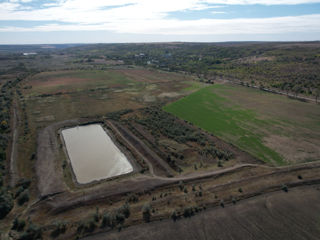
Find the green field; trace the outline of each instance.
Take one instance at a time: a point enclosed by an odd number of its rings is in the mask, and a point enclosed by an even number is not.
[[[290,163],[319,160],[319,156],[320,110],[319,106],[314,104],[304,103],[289,99],[285,97],[267,93],[260,91],[243,87],[224,85],[216,85],[199,90],[192,94],[164,107],[165,110],[202,128],[250,153],[263,161],[276,165],[282,165]]]

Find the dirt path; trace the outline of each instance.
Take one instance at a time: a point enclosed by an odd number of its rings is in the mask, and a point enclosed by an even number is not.
[[[100,202],[105,202],[107,198],[121,199],[122,196],[125,196],[129,193],[145,191],[151,191],[157,188],[166,187],[170,185],[177,184],[181,181],[185,183],[206,181],[208,179],[216,179],[225,175],[250,170],[260,174],[252,176],[246,176],[229,181],[223,184],[212,185],[211,188],[227,188],[234,185],[246,185],[254,182],[257,183],[266,178],[271,177],[275,178],[292,174],[296,176],[296,172],[307,170],[314,172],[318,172],[320,167],[320,162],[313,163],[301,164],[296,166],[280,167],[276,168],[265,166],[250,164],[245,164],[236,166],[218,171],[205,173],[196,174],[193,176],[174,178],[157,177],[147,176],[140,176],[129,179],[125,179],[119,182],[110,183],[105,185],[101,184],[84,191],[70,192],[65,192],[51,197],[47,200],[38,202],[34,207],[36,208],[42,205],[49,205],[51,210],[49,214],[57,214],[68,211],[72,209],[90,204],[94,204]],[[318,176],[314,179],[299,181],[291,184],[290,187],[298,186],[307,184],[311,184],[315,181],[319,182],[319,178]],[[280,188],[278,184],[268,186],[264,186],[260,193],[273,191]],[[265,173],[260,173],[259,168],[270,169]],[[249,197],[255,196],[253,195],[247,196]]]
[[[9,172],[10,178],[9,185],[12,187],[14,187],[18,178],[17,166],[16,162],[18,153],[17,151],[18,137],[18,121],[17,104],[15,100],[13,103],[13,110],[12,129],[12,141],[11,145],[10,162],[10,167]]]
[[[224,83],[228,83],[245,87],[248,87],[267,92],[280,95],[287,96],[287,97],[301,101],[307,102],[311,102],[317,104],[319,103],[319,99],[318,101],[314,98],[310,98],[303,96],[299,96],[291,93],[283,92],[275,89],[263,88],[258,87],[260,86],[250,85],[243,85],[239,82],[238,81],[228,80],[224,79],[223,81]]]

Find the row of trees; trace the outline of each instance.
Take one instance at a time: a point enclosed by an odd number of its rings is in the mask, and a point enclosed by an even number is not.
[[[143,109],[143,117],[137,118],[134,120],[138,123],[142,125],[151,132],[156,141],[161,135],[180,143],[195,142],[199,147],[199,155],[202,157],[210,157],[214,159],[224,160],[228,160],[232,158],[233,154],[229,151],[225,149],[221,149],[216,146],[215,143],[199,130],[186,123],[183,123],[171,114],[168,113],[162,110],[160,107],[155,106]],[[179,171],[180,167],[178,166],[178,162],[183,163],[184,159],[184,154],[180,152],[176,152],[170,148],[165,149],[168,155],[164,156],[163,157],[173,169]]]
[[[89,51],[93,49],[99,49],[99,52],[107,58],[117,60],[121,59],[127,64],[146,66],[170,71],[185,72],[193,74],[197,74],[200,78],[212,79],[219,78],[230,78],[249,83],[255,80],[257,85],[262,85],[269,88],[271,87],[280,89],[285,85],[287,90],[293,93],[308,95],[316,97],[320,86],[320,44],[311,46],[306,43],[301,43],[298,47],[283,43],[226,43],[222,44],[210,43],[176,43],[174,44],[114,44],[94,46],[89,46],[82,48],[75,49],[79,58],[80,57],[90,58],[99,56],[90,55]]]

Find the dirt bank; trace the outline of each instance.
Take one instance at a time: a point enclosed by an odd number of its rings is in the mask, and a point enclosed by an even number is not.
[[[53,195],[65,191],[67,188],[64,182],[62,168],[59,164],[57,157],[59,149],[56,133],[57,135],[57,129],[67,126],[75,125],[80,124],[80,120],[69,120],[50,125],[39,132],[38,137],[37,157],[35,167],[36,165],[36,169],[37,181],[38,185],[39,197],[42,198],[49,195]]]

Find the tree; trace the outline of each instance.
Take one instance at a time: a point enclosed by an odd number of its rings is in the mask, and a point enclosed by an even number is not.
[[[0,125],[2,130],[6,130],[8,128],[8,124],[6,120],[2,120]]]
[[[22,240],[37,239],[41,239],[42,233],[42,229],[39,227],[31,223],[25,233],[22,234],[19,239]]]
[[[301,92],[301,87],[299,86],[295,86],[293,90],[294,90],[295,96],[297,98],[299,93]]]
[[[105,213],[103,216],[101,226],[101,228],[103,228],[107,226],[111,227],[112,225],[112,218],[109,213]]]
[[[13,200],[10,194],[6,192],[2,192],[1,194],[0,192],[0,219],[4,218],[11,210],[13,207]]]
[[[176,211],[173,211],[171,215],[172,220],[175,222],[178,218]]]
[[[190,217],[194,215],[194,211],[192,207],[186,207],[184,210],[183,215],[185,218]]]
[[[25,190],[18,198],[18,203],[21,207],[26,201],[27,203],[29,200],[29,194],[28,190]]]
[[[316,104],[318,101],[318,99],[320,95],[320,87],[319,87],[315,90],[315,94]]]
[[[150,222],[151,214],[151,209],[150,204],[145,204],[142,209],[142,213],[144,221],[146,222]]]
[[[127,203],[126,203],[120,208],[120,212],[126,217],[124,218],[128,218],[130,215],[130,205]]]

